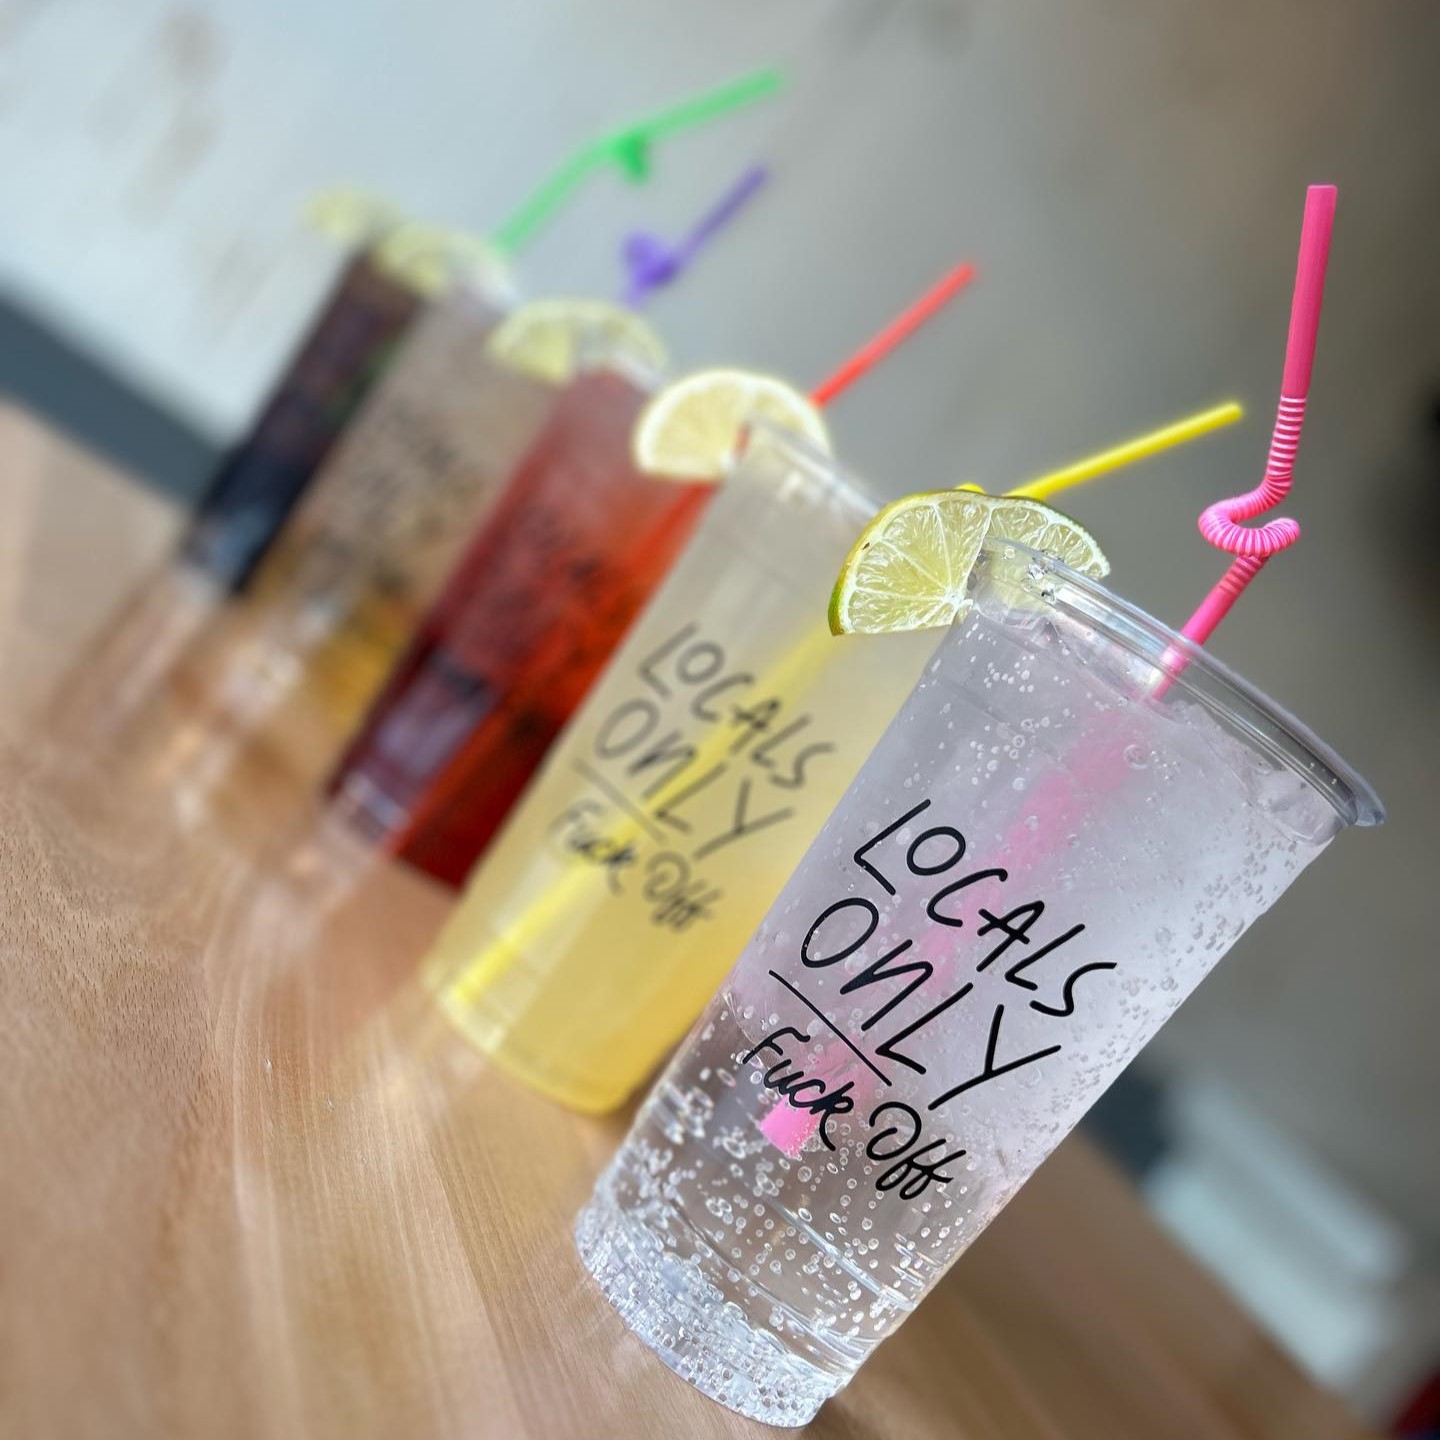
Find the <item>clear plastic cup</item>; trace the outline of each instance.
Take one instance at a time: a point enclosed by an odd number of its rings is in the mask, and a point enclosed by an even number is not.
[[[223,702],[223,721],[259,744],[299,781],[314,785],[333,765],[476,529],[543,425],[561,390],[522,374],[487,354],[486,341],[503,313],[491,299],[459,289],[434,301],[414,324],[390,366],[258,567],[225,632],[193,661],[201,692]]]
[[[601,333],[581,349],[579,369],[552,406],[547,419],[467,544],[331,775],[328,788],[338,808],[392,853],[450,885],[461,885],[652,593],[680,554],[716,486],[643,472],[633,456],[632,431],[658,380],[652,365],[626,341]]]
[[[590,1113],[613,1109],[642,1085],[696,1017],[925,664],[933,636],[832,636],[825,621],[826,600],[841,562],[880,503],[824,456],[784,430],[758,423],[680,558],[620,648],[470,881],[426,966],[426,978],[448,1016],[472,1042],[512,1073],[554,1099]]]
[[[648,1099],[576,1226],[582,1260],[630,1327],[678,1373],[730,1408],[772,1424],[800,1425],[849,1380],[877,1344],[893,1332],[1225,952],[1345,826],[1378,824],[1384,812],[1367,784],[1262,694],[1140,611],[1054,563],[1007,545],[987,547],[974,584],[975,609],[952,630]]]

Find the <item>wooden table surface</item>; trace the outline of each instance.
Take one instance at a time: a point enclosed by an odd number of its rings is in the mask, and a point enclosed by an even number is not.
[[[212,829],[179,826],[163,792],[63,751],[31,723],[70,657],[174,532],[169,509],[20,415],[0,411],[0,702],[7,735],[0,761],[0,1434],[18,1437],[369,1437],[717,1437],[776,1433],[726,1412],[671,1375],[620,1323],[583,1274],[570,1241],[571,1220],[625,1124],[577,1118],[488,1071],[423,1004],[410,977],[447,904],[431,883],[386,862],[356,873],[337,904],[336,872],[265,866]],[[1324,1439],[1361,1434],[1149,1220],[1132,1191],[1082,1140],[1073,1137],[809,1432],[818,1437],[949,1437],[953,1440]]]

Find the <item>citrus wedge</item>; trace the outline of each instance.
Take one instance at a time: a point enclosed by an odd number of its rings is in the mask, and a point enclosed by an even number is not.
[[[1093,538],[1079,525],[1040,502],[1015,497],[991,496],[968,487],[959,490],[928,492],[902,499],[882,509],[862,534],[844,564],[831,597],[829,622],[832,633],[881,633],[945,626],[964,616],[972,605],[968,593],[971,572],[987,539],[1010,541],[1053,556],[1081,573],[1101,578],[1110,566]],[[1007,604],[1018,605],[1034,599],[1024,555],[992,555],[991,581]]]
[[[575,374],[585,343],[607,345],[623,351],[648,367],[660,368],[667,360],[665,348],[649,325],[628,310],[605,301],[560,299],[531,302],[517,308],[494,328],[487,342],[487,352],[493,359],[549,384],[563,384]]]
[[[305,204],[305,217],[312,227],[327,238],[348,245],[366,244],[404,222],[404,215],[388,202],[366,191],[337,187],[317,193]]]
[[[1031,499],[1005,496],[987,497],[991,516],[988,534],[990,539],[1009,540],[1054,558],[1079,573],[1094,578],[1104,578],[1110,571],[1109,563],[1094,537],[1077,522],[1049,506]]]
[[[830,600],[829,622],[832,633],[881,633],[945,626],[962,616],[972,605],[967,593],[970,573],[981,549],[990,520],[986,496],[950,490],[912,495],[887,506],[869,523],[845,561]]]
[[[734,369],[712,369],[689,375],[663,388],[654,396],[638,420],[632,442],[634,461],[640,472],[691,480],[719,480],[738,442],[744,424],[757,417],[768,419],[804,438],[828,455],[831,450],[830,436],[819,410],[807,396],[777,378]]]
[[[437,296],[460,284],[491,293],[503,293],[511,285],[507,263],[496,249],[480,236],[462,231],[407,221],[382,234],[372,247],[372,256],[378,268],[424,297]]]

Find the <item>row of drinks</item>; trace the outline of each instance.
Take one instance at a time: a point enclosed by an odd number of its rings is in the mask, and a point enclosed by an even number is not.
[[[961,266],[810,396],[731,370],[660,384],[663,350],[647,325],[601,301],[508,306],[471,265],[455,265],[441,294],[418,294],[385,231],[353,259],[255,433],[230,459],[167,569],[146,586],[65,691],[56,720],[89,747],[126,743],[195,803],[217,809],[256,755],[326,794],[338,824],[464,894],[422,973],[437,1003],[469,1039],[513,1075],[574,1109],[608,1112],[630,1095],[694,1022],[579,1223],[581,1257],[626,1320],[671,1366],[725,1404],[772,1423],[800,1423],[852,1376],[1217,960],[1341,828],[1381,818],[1370,789],[1292,719],[1198,648],[1101,588],[1099,547],[1035,499],[1235,418],[1227,406],[1017,488],[1013,503],[945,491],[886,509],[830,456],[821,407],[965,285]],[[154,724],[156,693],[185,696],[184,725]]]

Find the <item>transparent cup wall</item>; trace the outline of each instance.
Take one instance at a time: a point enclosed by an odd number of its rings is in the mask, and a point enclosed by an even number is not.
[[[1282,712],[1202,653],[1091,582],[1010,546],[986,549],[970,615],[951,632],[652,1093],[577,1226],[583,1260],[632,1329],[678,1372],[725,1405],[774,1424],[803,1424],[905,1317],[1225,952],[1346,824],[1376,824],[1382,812],[1369,787]]]
[[[230,728],[261,730],[266,754],[306,785],[318,782],[359,723],[429,604],[543,424],[560,391],[490,358],[487,341],[501,314],[492,300],[462,289],[436,300],[413,327],[395,359],[266,556],[209,661],[214,673],[199,686],[224,697]]]
[[[596,363],[588,353],[400,659],[329,784],[339,809],[399,857],[457,888],[463,883],[648,600],[678,558],[715,491],[714,484],[645,473],[635,465],[632,428],[649,397],[648,377],[630,361],[633,347],[601,344]]]
[[[424,306],[426,300],[405,281],[384,271],[370,252],[357,252],[344,268],[331,295],[251,428],[226,458],[201,501],[180,548],[184,562],[234,591],[244,586],[351,417],[381,373],[397,342]]]
[[[695,1017],[923,667],[934,640],[929,635],[832,637],[825,619],[828,596],[841,562],[879,503],[803,442],[770,426],[758,425],[681,557],[616,654],[467,888],[427,967],[427,979],[456,1025],[507,1068],[553,1097],[591,1112],[611,1109],[641,1084]]]

